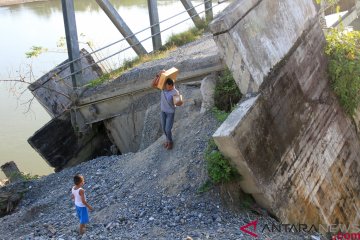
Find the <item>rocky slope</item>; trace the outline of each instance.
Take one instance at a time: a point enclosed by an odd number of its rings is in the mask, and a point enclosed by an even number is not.
[[[210,112],[200,113],[199,102],[191,98],[177,114],[174,129],[175,148],[170,151],[163,149],[164,136],[157,139],[156,133],[145,141],[140,152],[117,156],[101,157],[69,169],[27,183],[28,190],[19,206],[13,214],[0,218],[0,239],[188,239],[255,239],[249,235],[243,233],[239,228],[255,219],[259,220],[258,229],[266,224],[277,223],[274,219],[265,214],[260,214],[248,209],[240,209],[242,199],[236,199],[239,195],[234,193],[238,191],[236,183],[214,187],[201,195],[198,190],[208,178],[204,153],[209,139],[220,124]],[[95,209],[90,213],[91,221],[85,235],[78,236],[78,222],[70,196],[70,190],[72,186],[72,177],[77,173],[83,174],[86,180],[85,189],[88,201]],[[259,234],[259,239],[321,239],[306,233],[281,233],[264,232]],[[153,131],[158,132],[158,105],[149,110],[146,127],[143,134],[148,134]],[[185,95],[200,86],[188,86],[182,89]]]

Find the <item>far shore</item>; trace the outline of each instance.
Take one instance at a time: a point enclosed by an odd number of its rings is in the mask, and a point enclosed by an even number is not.
[[[19,4],[32,2],[43,1],[48,1],[46,0],[0,0],[0,7],[3,6],[7,6]]]

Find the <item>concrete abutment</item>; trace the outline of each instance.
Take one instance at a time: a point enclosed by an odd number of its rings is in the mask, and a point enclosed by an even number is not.
[[[219,148],[225,156],[229,157],[243,178],[241,186],[245,192],[252,194],[257,202],[274,214],[284,223],[329,224],[358,224],[360,219],[360,143],[355,126],[339,105],[330,88],[326,72],[327,60],[324,54],[325,38],[318,20],[317,7],[311,0],[289,0],[283,1],[261,0],[243,0],[232,3],[211,25],[219,50],[227,65],[231,69],[241,91],[255,96],[242,102],[217,131],[213,136]]]

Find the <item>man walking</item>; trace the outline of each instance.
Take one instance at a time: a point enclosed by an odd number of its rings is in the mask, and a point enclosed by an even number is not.
[[[174,121],[175,110],[175,106],[173,102],[173,96],[175,95],[179,95],[179,91],[175,88],[174,83],[174,81],[170,78],[168,78],[165,83],[165,88],[161,92],[161,103],[160,101],[161,109],[161,125],[166,137],[166,142],[164,143],[164,147],[169,150],[173,149],[172,129]]]

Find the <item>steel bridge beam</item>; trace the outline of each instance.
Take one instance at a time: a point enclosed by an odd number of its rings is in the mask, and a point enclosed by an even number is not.
[[[113,23],[133,49],[139,56],[146,54],[147,54],[147,52],[143,46],[138,40],[116,10],[109,1],[110,0],[96,0],[96,1]]]
[[[187,11],[189,15],[192,19],[194,23],[197,28],[200,28],[202,24],[202,21],[198,14],[196,10],[193,6],[190,0],[180,0],[183,5]]]
[[[204,5],[205,9],[206,19],[207,22],[211,22],[213,18],[212,2],[212,0],[204,0]]]
[[[159,21],[158,9],[157,4],[157,0],[147,0],[148,5],[150,22],[151,28],[152,41],[153,45],[153,50],[155,51],[160,49],[162,45],[160,28]]]
[[[69,62],[80,58],[80,53],[78,41],[76,23],[73,0],[62,0],[62,6],[64,22],[66,38]],[[81,70],[81,62],[82,61],[78,60],[70,63],[70,67],[71,73],[77,72]],[[82,83],[81,76],[81,71],[79,73],[72,75],[72,83],[74,88],[75,88]]]
[[[75,16],[74,5],[73,0],[62,0],[62,6],[66,39],[68,55],[68,58],[70,62],[70,67],[73,89],[73,91],[70,96],[73,107],[76,103],[78,98],[78,86],[83,86],[82,70],[81,72],[82,67],[81,65],[79,45],[77,35],[76,21]],[[76,134],[87,131],[87,128],[85,124],[82,116],[79,112],[74,109],[71,109],[71,119],[72,125]]]

